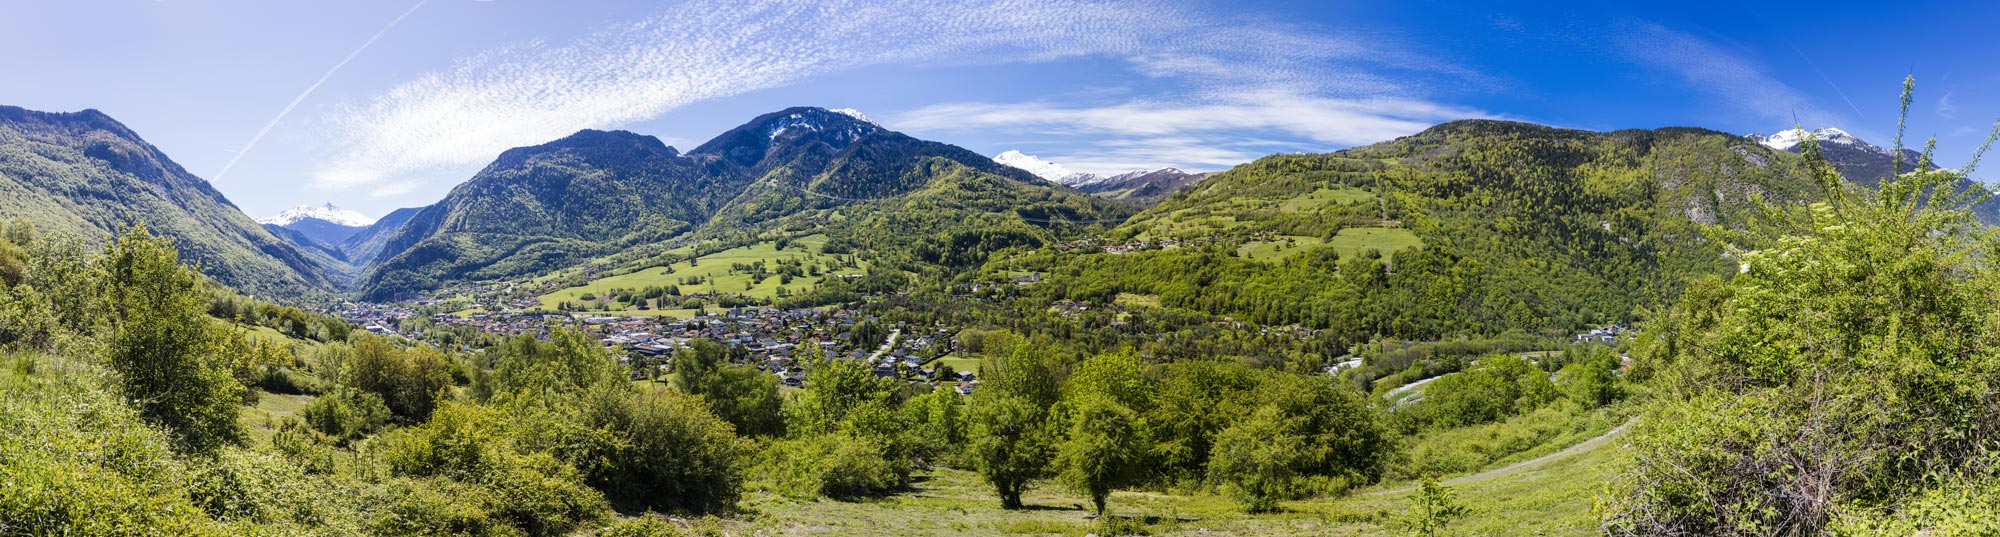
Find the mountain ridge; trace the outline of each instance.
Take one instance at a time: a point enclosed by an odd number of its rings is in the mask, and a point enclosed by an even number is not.
[[[210,277],[247,292],[294,297],[339,286],[345,277],[312,260],[288,242],[267,231],[203,179],[196,177],[126,126],[101,111],[44,112],[0,104],[0,213],[28,217],[44,229],[75,233],[83,240],[100,243],[135,223],[143,222],[155,233],[175,239],[184,261],[199,265]]]

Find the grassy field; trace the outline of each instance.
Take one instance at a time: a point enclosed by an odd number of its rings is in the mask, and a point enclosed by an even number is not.
[[[560,290],[538,297],[543,308],[554,310],[559,302],[568,302],[579,307],[594,306],[596,302],[583,300],[583,294],[600,298],[614,289],[638,290],[653,286],[679,285],[682,292],[688,294],[709,292],[736,293],[759,298],[774,298],[779,287],[800,291],[810,289],[826,276],[796,276],[790,284],[783,284],[775,274],[752,286],[751,275],[744,273],[732,273],[732,264],[747,264],[762,261],[774,271],[779,260],[796,260],[832,269],[837,257],[818,253],[826,238],[820,234],[792,240],[787,248],[778,250],[775,242],[765,242],[709,254],[691,262],[685,261],[668,266],[646,268],[625,274],[600,278],[583,285]],[[684,318],[692,315],[693,311],[676,309],[660,310],[645,310],[629,307],[616,313],[631,315],[666,315]],[[863,267],[834,270],[828,274],[860,274],[867,268]],[[686,279],[699,276],[704,282],[698,285],[681,285]]]
[[[314,397],[310,395],[296,395],[261,393],[255,406],[245,409],[237,416],[255,445],[268,445],[271,437],[276,432],[276,428],[288,418],[299,418],[302,410],[311,403]]]
[[[1114,304],[1121,305],[1127,307],[1147,307],[1156,308],[1161,307],[1161,298],[1157,295],[1152,295],[1128,293],[1119,293],[1114,300]]]
[[[1277,240],[1249,242],[1240,248],[1237,254],[1247,259],[1269,262],[1276,262],[1313,246],[1332,245],[1343,259],[1350,258],[1370,248],[1374,248],[1386,255],[1399,250],[1422,247],[1422,241],[1408,230],[1399,228],[1367,228],[1343,228],[1331,242],[1315,237],[1289,235],[1281,236]]]
[[[1226,497],[1206,493],[1190,495],[1121,491],[1112,495],[1106,526],[1086,518],[1086,499],[1055,486],[1039,487],[1024,497],[1028,510],[1002,511],[994,495],[975,473],[941,468],[921,477],[909,490],[884,498],[854,502],[794,500],[762,492],[751,492],[745,503],[749,514],[724,522],[725,531],[777,535],[881,535],[885,534],[1026,535],[1068,535],[1133,533],[1164,535],[1408,535],[1400,521],[1410,502],[1407,482],[1386,483],[1358,490],[1341,497],[1288,502],[1280,513],[1247,515]],[[1615,440],[1516,469],[1480,475],[1454,486],[1458,501],[1471,512],[1447,528],[1451,535],[1582,535],[1599,533],[1592,507],[1595,495],[1612,475],[1612,460],[1619,444]]]
[[[1239,248],[1238,255],[1248,259],[1271,262],[1279,261],[1308,247],[1320,245],[1326,242],[1319,237],[1293,236],[1281,236],[1280,240],[1251,242]]]
[[[1312,193],[1299,197],[1285,200],[1279,209],[1289,212],[1303,212],[1328,205],[1342,205],[1376,200],[1376,196],[1372,193],[1364,190],[1348,188],[1320,188]]]
[[[1328,244],[1335,248],[1343,258],[1350,258],[1369,248],[1377,249],[1385,255],[1395,251],[1423,246],[1422,240],[1406,229],[1398,228],[1347,228],[1341,230]]]

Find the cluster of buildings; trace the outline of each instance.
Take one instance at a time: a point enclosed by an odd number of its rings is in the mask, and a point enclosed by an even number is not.
[[[346,303],[340,315],[343,319],[372,333],[379,335],[403,335],[398,327],[401,320],[417,314],[411,306],[398,304]]]
[[[1615,343],[1619,336],[1633,330],[1623,326],[1614,324],[1592,330],[1588,332],[1576,334],[1574,337],[1577,342],[1592,342],[1608,344]]]

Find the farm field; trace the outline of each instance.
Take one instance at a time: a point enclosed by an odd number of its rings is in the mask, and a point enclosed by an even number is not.
[[[1422,247],[1422,240],[1406,229],[1398,228],[1347,228],[1341,230],[1330,242],[1318,237],[1289,235],[1281,236],[1276,240],[1252,242],[1240,247],[1237,254],[1247,259],[1269,262],[1277,262],[1313,246],[1326,245],[1332,246],[1343,259],[1350,258],[1372,247],[1385,255],[1401,250]]]
[[[617,289],[635,290],[676,285],[686,294],[715,292],[740,294],[760,298],[775,298],[779,288],[801,291],[812,288],[828,276],[864,273],[866,262],[857,263],[859,267],[840,267],[841,256],[821,254],[819,250],[826,240],[824,235],[813,235],[792,240],[786,248],[779,250],[774,240],[714,253],[693,260],[642,269],[633,272],[596,279],[586,284],[541,295],[539,299],[544,309],[555,310],[560,303],[566,302],[581,309],[591,309],[607,294]],[[799,261],[808,266],[818,265],[828,272],[820,276],[798,276],[788,284],[775,274],[753,284],[751,274],[732,270],[732,265],[747,265],[760,261],[774,271],[779,261]],[[623,310],[613,309],[614,313],[684,317],[692,316],[692,310],[675,308],[642,310],[628,305]],[[700,284],[683,284],[698,276]]]

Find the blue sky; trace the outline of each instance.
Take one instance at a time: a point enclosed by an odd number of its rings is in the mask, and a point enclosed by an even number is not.
[[[1114,172],[1162,166],[1214,171],[1273,152],[1326,151],[1393,138],[1451,118],[1498,117],[1595,130],[1695,125],[1738,133],[1833,125],[1885,146],[1895,129],[1896,95],[1905,73],[1919,78],[1910,126],[1911,144],[1936,135],[1946,166],[1965,160],[2000,113],[2000,59],[1989,51],[2000,2],[1871,4],[1748,2],[1607,3],[1232,1],[1215,2],[847,1],[543,2],[519,0],[342,1],[110,0],[69,2],[8,0],[8,29],[0,34],[0,103],[58,112],[97,107],[124,122],[257,217],[300,204],[328,201],[373,215],[433,202],[509,147],[541,143],[583,128],[616,128],[654,135],[685,150],[760,113],[797,105],[856,108],[890,128],[989,154],[1015,148],[1084,172]]]

